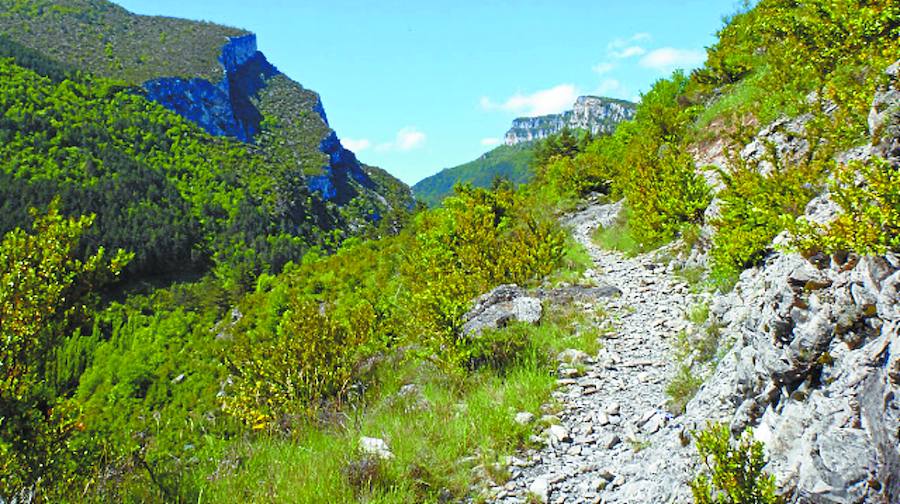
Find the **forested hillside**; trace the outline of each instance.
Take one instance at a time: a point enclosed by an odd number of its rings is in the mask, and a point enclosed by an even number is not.
[[[505,179],[515,184],[527,182],[532,177],[531,168],[533,157],[534,144],[520,144],[513,146],[500,146],[486,153],[477,159],[465,164],[446,169],[413,185],[412,189],[416,198],[429,206],[436,206],[447,196],[452,194],[453,186],[458,183],[470,183],[477,187],[490,187],[495,178]]]
[[[592,498],[612,502],[881,502],[894,502],[898,373],[896,289],[900,288],[900,171],[900,6],[889,0],[762,0],[727,19],[702,68],[659,80],[642,97],[635,116],[606,137],[580,137],[567,130],[533,147],[503,149],[516,163],[533,155],[534,178],[517,186],[498,178],[489,189],[459,183],[439,208],[409,210],[408,193],[385,172],[358,164],[328,127],[315,95],[273,72],[250,101],[264,116],[252,142],[216,135],[151,99],[143,85],[153,64],[119,59],[143,53],[116,38],[154,27],[153,43],[235,34],[210,25],[132,16],[104,1],[29,1],[3,3],[0,44],[0,439],[0,502],[581,502]],[[68,30],[111,48],[107,68],[49,35]],[[202,43],[193,48],[203,57],[168,63],[164,74],[223,78],[196,65],[223,50]],[[340,201],[322,176],[343,170],[363,197]]]

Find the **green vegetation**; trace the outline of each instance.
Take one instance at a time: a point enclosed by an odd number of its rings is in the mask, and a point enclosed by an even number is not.
[[[512,421],[517,410],[537,413],[555,383],[553,353],[570,346],[595,354],[599,332],[572,312],[551,310],[539,326],[514,325],[476,335],[459,331],[472,299],[500,284],[514,282],[527,287],[576,279],[591,261],[556,224],[555,216],[595,191],[626,203],[620,222],[598,233],[597,241],[632,254],[678,238],[692,244],[712,195],[690,154],[714,132],[731,138],[733,150],[778,113],[811,113],[806,137],[817,148],[803,160],[770,159],[770,171],[735,160],[720,174],[725,185],[712,255],[723,278],[760,261],[779,232],[793,230],[804,252],[852,250],[874,253],[898,249],[898,173],[882,161],[838,167],[828,161],[834,152],[863,138],[866,112],[881,71],[899,51],[900,8],[892,2],[764,0],[728,21],[703,70],[658,81],[643,98],[635,119],[604,138],[579,137],[568,130],[538,145],[500,151],[514,164],[534,156],[534,180],[519,187],[491,180],[491,190],[458,183],[441,208],[405,212],[402,189],[385,171],[364,167],[390,203],[380,208],[364,196],[339,207],[306,190],[305,177],[318,174],[324,158],[317,145],[331,132],[317,112],[318,96],[279,76],[256,98],[264,118],[258,146],[214,137],[149,101],[132,84],[161,73],[216,79],[213,62],[223,35],[242,33],[211,25],[138,17],[100,0],[9,0],[0,17],[0,118],[0,362],[0,500],[33,493],[35,500],[92,502],[303,501],[427,502],[466,499],[473,479],[504,482],[503,456],[526,445],[531,430]],[[762,448],[745,435],[735,443],[724,426],[697,435],[706,473],[692,484],[697,502],[775,502],[772,479],[763,474]],[[679,337],[680,372],[668,389],[678,410],[702,383],[687,364],[714,362],[721,342],[705,306],[689,314],[705,331]],[[846,213],[825,227],[795,219],[830,176],[830,194]],[[383,437],[395,456],[381,461],[359,451],[359,436]],[[830,116],[822,112],[825,99],[839,106]],[[103,251],[125,249],[110,260]]]
[[[49,356],[58,350],[67,331],[90,319],[95,299],[94,290],[117,275],[131,257],[121,250],[110,260],[105,260],[103,248],[83,261],[76,258],[76,248],[83,233],[91,224],[95,217],[67,218],[60,215],[54,202],[45,216],[34,213],[33,234],[17,229],[6,234],[0,243],[0,499],[11,502],[20,490],[31,488],[48,496],[55,495],[55,484],[71,481],[82,469],[76,461],[87,446],[72,440],[73,432],[84,427],[78,421],[78,405],[60,396],[61,390],[54,390]]]
[[[138,85],[148,80],[164,76],[193,78],[198,77],[214,82],[221,80],[224,74],[216,62],[226,38],[247,34],[246,31],[213,24],[166,17],[136,15],[113,3],[103,0],[1,0],[0,5],[0,31],[25,46],[39,51],[48,57],[71,67],[100,76],[124,80],[128,83]]]
[[[800,217],[793,230],[798,239],[796,245],[810,255],[819,250],[829,253],[852,250],[867,254],[882,254],[889,250],[900,251],[900,172],[885,161],[877,158],[865,163],[856,162],[834,169],[834,178],[830,184],[830,195],[843,211],[835,220],[825,225],[812,224]]]
[[[706,430],[694,433],[697,447],[704,470],[690,484],[696,504],[778,504],[782,500],[775,495],[775,478],[765,473],[763,469],[766,464],[762,443],[754,440],[751,430],[745,431],[738,440],[733,440],[727,424],[710,424]]]
[[[621,213],[614,223],[608,227],[598,227],[595,231],[592,237],[593,242],[604,249],[619,251],[629,256],[633,256],[640,252],[640,248],[638,243],[634,236],[629,224],[630,220],[627,207]]]
[[[211,461],[225,460],[234,453],[296,453],[290,457],[333,457],[351,464],[358,434],[391,435],[398,464],[384,467],[387,485],[362,489],[390,500],[430,500],[447,490],[460,497],[466,490],[470,467],[432,475],[408,465],[426,450],[443,466],[476,450],[490,465],[523,444],[529,431],[513,424],[510,410],[534,410],[547,396],[554,380],[551,353],[564,344],[578,346],[589,337],[568,338],[551,320],[539,328],[514,327],[477,336],[460,335],[461,317],[473,297],[503,282],[532,283],[546,276],[562,262],[566,241],[549,214],[537,214],[527,195],[501,188],[493,192],[461,186],[444,208],[421,214],[399,234],[378,240],[349,239],[331,256],[311,250],[300,263],[288,263],[278,276],[263,274],[257,278],[255,291],[238,300],[236,311],[228,312],[236,298],[228,283],[214,276],[130,296],[51,333],[59,349],[40,365],[47,369],[47,400],[72,406],[68,425],[78,425],[66,445],[91,447],[89,459],[63,451],[59,456],[62,465],[76,467],[91,485],[66,488],[64,476],[44,475],[40,489],[21,479],[5,482],[4,494],[32,487],[45,499],[54,494],[77,500],[197,500],[201,494],[234,491],[230,476],[209,480],[206,476],[222,473]],[[331,479],[293,482],[275,493],[289,500],[320,494],[335,498],[352,494],[355,488],[338,467]],[[398,365],[410,381],[424,388],[431,405],[413,422],[401,421],[395,396],[402,385]],[[472,409],[447,426],[443,419],[461,403]],[[265,498],[270,488],[248,487],[250,498]],[[357,416],[352,428],[328,419]],[[304,442],[320,443],[321,453],[309,454]]]
[[[511,146],[502,145],[490,151],[473,161],[454,167],[445,169],[416,183],[412,188],[414,194],[417,199],[431,207],[439,205],[448,195],[452,194],[454,186],[459,183],[468,183],[476,187],[489,188],[497,177],[516,184],[522,184],[532,179],[535,144],[525,143]]]
[[[773,238],[785,228],[787,222],[803,213],[806,205],[822,188],[820,182],[823,172],[821,163],[805,163],[782,166],[772,155],[774,168],[766,173],[761,171],[758,166],[751,167],[741,161],[735,161],[735,166],[730,173],[721,173],[726,188],[718,194],[721,199],[721,214],[712,222],[716,229],[711,256],[713,260],[713,273],[718,282],[727,282],[745,268],[755,265],[770,248]]]

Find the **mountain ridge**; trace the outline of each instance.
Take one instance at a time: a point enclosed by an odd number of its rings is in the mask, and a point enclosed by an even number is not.
[[[592,135],[611,134],[618,123],[633,118],[636,110],[636,104],[625,100],[589,95],[577,97],[572,109],[558,114],[553,114],[531,117],[522,117],[514,119],[511,127],[504,136],[505,145],[513,145],[524,142],[539,140],[560,132],[565,128],[588,130]]]

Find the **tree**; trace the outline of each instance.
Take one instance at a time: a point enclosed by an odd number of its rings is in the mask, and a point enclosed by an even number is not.
[[[118,274],[132,256],[120,250],[112,260],[105,260],[103,249],[82,261],[75,256],[81,236],[93,221],[94,216],[67,218],[59,214],[57,199],[44,216],[32,209],[33,229],[31,235],[20,228],[7,233],[0,243],[0,500],[11,502],[15,496],[32,492],[40,498],[40,486],[49,486],[65,469],[67,458],[67,438],[78,427],[74,404],[57,397],[45,383],[46,366],[60,340],[90,317],[93,294],[97,288]]]

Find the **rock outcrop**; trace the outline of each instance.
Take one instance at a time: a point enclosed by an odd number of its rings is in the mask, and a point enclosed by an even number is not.
[[[627,101],[593,96],[582,96],[576,99],[573,109],[562,113],[535,117],[525,117],[515,119],[510,130],[505,134],[505,144],[510,145],[542,139],[559,132],[565,128],[590,130],[592,134],[607,134],[612,133],[617,125],[622,122],[633,118],[636,108],[635,104]]]
[[[796,254],[775,254],[761,267],[746,271],[732,293],[716,300],[712,307],[713,319],[726,326],[723,333],[734,345],[703,388],[687,406],[687,425],[698,426],[710,418],[729,421],[735,433],[754,426],[756,436],[766,444],[772,473],[776,475],[782,492],[798,502],[858,503],[865,502],[897,502],[900,498],[900,440],[897,428],[900,423],[900,360],[900,321],[898,309],[900,282],[900,256],[870,257],[838,256],[813,264]]]
[[[254,142],[264,117],[258,106],[260,99],[259,93],[268,86],[274,77],[282,75],[257,49],[256,34],[229,37],[217,59],[225,75],[217,84],[201,78],[162,77],[150,80],[143,84],[149,98],[200,126],[212,135],[233,137],[245,142]],[[308,120],[321,121],[319,129],[326,132],[318,146],[325,159],[321,175],[310,175],[305,179],[310,190],[319,192],[325,200],[345,204],[364,191],[374,189],[376,185],[353,153],[342,146],[335,132],[328,128],[328,121],[320,99],[315,95]]]
[[[229,38],[218,59],[224,71],[223,79],[215,84],[201,78],[186,79],[178,77],[164,77],[151,80],[144,83],[148,98],[159,103],[205,129],[210,134],[220,136],[231,136],[245,142],[251,142],[258,131],[263,117],[250,100],[266,84],[266,80],[279,73],[277,69],[269,63],[261,52],[257,51],[256,38],[254,34]]]
[[[537,323],[542,315],[542,306],[540,300],[526,295],[523,289],[513,284],[499,286],[475,300],[472,309],[463,317],[464,323],[462,330],[463,334],[472,335],[477,335],[486,329],[496,329],[504,327],[511,322]]]

